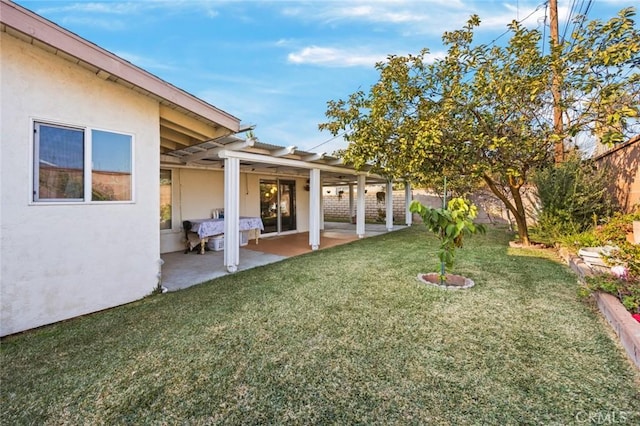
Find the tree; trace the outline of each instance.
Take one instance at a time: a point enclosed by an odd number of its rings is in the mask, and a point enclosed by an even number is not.
[[[565,137],[554,133],[551,110],[553,106],[551,69],[562,70],[565,92],[577,94],[590,90],[589,97],[592,101],[579,120],[573,120],[568,128],[573,136],[595,120],[612,120],[604,111],[612,105],[599,100],[610,98],[596,94],[599,88],[625,90],[629,83],[612,83],[623,78],[622,73],[608,73],[594,77],[585,72],[581,78],[570,73],[579,64],[588,64],[592,55],[584,45],[595,38],[602,41],[600,47],[624,58],[620,51],[627,44],[635,46],[638,42],[629,11],[622,11],[618,18],[619,24],[580,26],[576,33],[575,54],[568,59],[561,58],[557,51],[550,55],[544,55],[541,50],[541,34],[536,30],[528,30],[514,21],[510,26],[511,38],[506,46],[473,45],[473,31],[480,23],[478,16],[472,16],[463,29],[443,34],[443,41],[448,50],[444,58],[428,63],[426,49],[416,56],[390,56],[387,62],[376,64],[381,77],[366,95],[362,90],[352,95],[348,101],[329,101],[326,115],[331,120],[319,126],[335,135],[343,132],[350,146],[340,154],[357,168],[372,162],[375,171],[397,179],[407,179],[417,183],[440,182],[445,175],[452,187],[463,193],[482,182],[502,201],[515,218],[521,242],[529,244],[527,216],[521,193],[528,181],[530,172],[552,161],[554,144]],[[630,110],[623,112],[629,118],[638,108],[638,97],[631,96]],[[608,60],[613,67],[625,68],[629,62]],[[609,38],[591,32],[609,30],[617,34]],[[631,58],[637,60],[637,54],[631,53]],[[626,98],[616,98],[618,103]]]
[[[470,236],[477,233],[485,234],[485,227],[481,224],[476,224],[472,221],[477,217],[477,207],[462,198],[453,198],[448,202],[446,207],[438,208],[432,208],[422,205],[418,200],[413,200],[410,205],[410,211],[420,215],[426,228],[432,232],[439,238],[441,243],[438,257],[441,263],[441,267],[439,277],[441,285],[445,285],[446,277],[446,269],[453,267],[456,248],[463,248],[464,236]]]
[[[584,16],[577,17],[575,22],[577,29],[572,35],[572,40],[565,42],[553,56],[564,81],[562,107],[566,133],[560,137],[572,137],[581,132],[587,132],[595,137],[601,143],[608,146],[621,142],[638,133],[638,119],[640,108],[640,35],[633,19],[636,11],[632,8],[627,8],[620,11],[617,16],[606,22],[595,20],[587,22]]]

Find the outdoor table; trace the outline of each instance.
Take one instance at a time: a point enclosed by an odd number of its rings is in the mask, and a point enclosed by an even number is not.
[[[201,254],[204,253],[204,245],[210,236],[211,237],[217,235],[224,234],[224,218],[214,218],[210,219],[198,219],[190,220],[192,225],[189,231],[198,234],[200,241],[200,250]],[[264,230],[264,226],[260,217],[241,217],[239,219],[239,231],[250,231],[254,232],[256,244],[258,244],[261,229]]]

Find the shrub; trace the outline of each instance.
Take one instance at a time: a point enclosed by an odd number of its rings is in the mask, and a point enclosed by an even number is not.
[[[586,279],[587,288],[589,292],[601,291],[616,296],[630,313],[640,313],[640,279],[631,277],[627,278],[621,278],[611,275],[597,275]]]
[[[608,172],[604,169],[600,170],[596,169],[588,162],[580,159],[577,155],[573,155],[565,162],[547,167],[533,174],[532,181],[536,186],[539,205],[537,213],[537,225],[532,227],[531,234],[534,239],[549,244],[554,244],[568,235],[576,235],[596,225],[599,219],[611,215],[616,205],[613,197],[608,189]]]
[[[603,225],[596,227],[593,231],[593,235],[598,245],[610,245],[618,248],[606,259],[611,266],[618,264],[626,266],[629,271],[629,275],[633,277],[640,278],[640,244],[632,244],[627,239],[627,234],[633,231],[633,221],[640,221],[640,207],[635,212],[628,214],[617,213]]]
[[[597,246],[610,245],[617,248],[609,256],[605,257],[605,262],[611,266],[623,265],[627,272],[625,276],[619,277],[612,275],[598,275],[587,279],[587,292],[602,291],[616,296],[631,313],[640,313],[640,244],[631,244],[627,239],[627,234],[632,231],[633,221],[640,220],[640,207],[635,212],[628,214],[616,214],[605,223],[588,232],[581,234],[581,239],[591,241],[590,246]]]

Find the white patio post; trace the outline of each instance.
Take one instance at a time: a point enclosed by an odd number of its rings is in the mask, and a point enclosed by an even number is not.
[[[224,161],[224,254],[224,264],[228,272],[232,273],[236,272],[239,264],[239,222],[240,162],[239,158],[226,157]]]
[[[351,223],[353,215],[354,215],[354,197],[353,184],[349,183],[348,187],[349,189],[349,193],[348,195],[349,199],[349,204],[348,217],[349,223]]]
[[[363,174],[358,174],[357,179],[357,203],[356,226],[356,232],[359,238],[364,238],[365,234],[365,182],[366,176]]]
[[[386,227],[387,231],[393,231],[393,182],[390,180],[388,180],[386,186]]]
[[[324,210],[324,188],[322,175],[320,175],[320,205],[319,209],[320,219],[320,231],[324,231],[325,227]]]
[[[312,250],[318,250],[320,243],[320,202],[322,187],[321,189],[320,169],[310,169],[310,180],[309,221],[309,243]]]
[[[407,226],[411,226],[412,224],[412,214],[409,209],[410,204],[412,200],[411,185],[409,181],[405,181],[405,221]]]

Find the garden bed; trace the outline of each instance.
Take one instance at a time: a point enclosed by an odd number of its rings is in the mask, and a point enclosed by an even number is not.
[[[634,319],[622,304],[618,298],[612,295],[597,291],[594,295],[598,308],[618,337],[628,356],[636,367],[640,369],[640,323]],[[581,282],[585,281],[586,277],[593,276],[592,268],[584,262],[581,258],[573,255],[565,250],[560,250],[560,254],[570,266],[572,270],[576,272]]]

